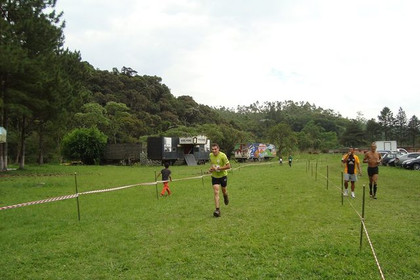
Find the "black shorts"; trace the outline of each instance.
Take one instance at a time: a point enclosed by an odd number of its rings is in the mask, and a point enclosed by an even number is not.
[[[369,167],[367,168],[368,176],[372,176],[379,173],[379,168],[377,167]]]
[[[221,185],[222,187],[226,187],[227,185],[227,176],[223,176],[225,177],[218,178],[212,177],[212,185]]]

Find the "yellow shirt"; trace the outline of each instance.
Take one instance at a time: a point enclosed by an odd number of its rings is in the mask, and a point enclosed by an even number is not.
[[[353,154],[352,157],[347,154],[346,154],[342,156],[342,161],[345,165],[344,172],[346,174],[357,174],[358,170],[357,166],[359,166],[360,162],[358,156]]]
[[[216,156],[212,153],[210,153],[209,158],[210,158],[210,162],[213,167],[222,167],[229,163],[229,161],[225,153],[219,151],[218,155]],[[213,171],[212,173],[212,177],[219,178],[226,176],[227,176],[228,173],[227,170],[222,170],[220,171]]]

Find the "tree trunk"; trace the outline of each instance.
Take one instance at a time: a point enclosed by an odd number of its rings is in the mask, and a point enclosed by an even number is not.
[[[5,84],[5,77],[1,75],[0,79],[1,85],[1,98],[3,102],[3,104],[1,112],[1,123],[3,127],[7,130],[8,124],[8,117],[7,112],[4,105],[5,101],[5,93],[6,89]],[[7,150],[8,144],[7,146],[7,141],[6,139],[6,143],[1,143],[0,146],[0,171],[7,171]]]
[[[27,117],[23,116],[22,123],[20,139],[20,148],[19,165],[19,169],[24,169],[25,163],[25,138],[26,130],[25,132],[26,122],[26,118]]]
[[[44,150],[44,141],[42,125],[41,123],[38,130],[38,137],[39,135],[38,144],[38,163],[40,164],[44,164],[44,156],[43,158]]]
[[[8,144],[6,140],[6,143],[2,144],[4,145],[3,155],[4,169],[5,170],[7,170],[8,166]]]
[[[4,143],[0,143],[0,171],[4,171],[6,170],[4,162]]]

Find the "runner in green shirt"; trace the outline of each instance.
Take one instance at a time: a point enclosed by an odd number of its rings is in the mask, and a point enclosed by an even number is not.
[[[224,197],[224,201],[225,205],[229,205],[229,200],[227,190],[227,170],[231,168],[229,161],[225,153],[221,152],[218,144],[213,143],[211,147],[212,152],[209,156],[210,158],[210,162],[211,166],[209,170],[212,174],[212,182],[214,193],[214,197],[215,205],[216,209],[213,214],[216,217],[220,217],[221,213],[220,212],[219,195],[220,185],[222,188],[222,192]]]

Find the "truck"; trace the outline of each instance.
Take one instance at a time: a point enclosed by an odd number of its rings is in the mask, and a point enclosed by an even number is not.
[[[210,139],[203,135],[197,135],[199,136],[185,137],[147,137],[147,158],[150,160],[154,160],[161,161],[162,163],[168,162],[172,165],[178,162],[190,165],[204,164],[209,160],[210,148]]]
[[[393,140],[388,140],[390,141],[375,141],[377,147],[377,151],[383,151],[392,152],[397,151],[397,141]]]
[[[271,144],[259,143],[240,143],[235,145],[234,150],[234,157],[237,161],[242,162],[249,160],[257,161],[266,160],[270,160],[276,156],[276,149],[275,145]]]

